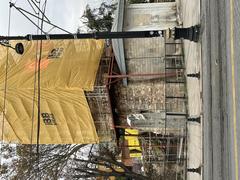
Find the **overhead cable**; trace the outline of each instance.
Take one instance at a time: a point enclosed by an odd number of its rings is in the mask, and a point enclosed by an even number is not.
[[[4,131],[5,119],[6,111],[6,107],[7,99],[6,101],[7,95],[7,87],[8,75],[8,71],[9,55],[9,46],[7,46],[7,52],[6,50],[7,55],[6,60],[5,72],[4,89],[4,95],[3,95],[4,97],[3,102],[2,117],[2,121],[1,132],[2,130],[1,139],[1,154],[0,161],[1,169],[2,171],[3,152],[3,148],[2,148],[4,141]],[[11,21],[11,7],[9,7],[9,11],[8,24],[8,36],[10,35]]]

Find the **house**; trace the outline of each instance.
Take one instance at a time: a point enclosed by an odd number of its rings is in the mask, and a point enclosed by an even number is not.
[[[140,131],[139,139],[142,152],[142,157],[139,161],[146,167],[153,163],[156,169],[165,169],[161,167],[171,168],[169,163],[176,164],[185,158],[186,142],[187,99],[186,94],[184,68],[184,53],[183,55],[181,40],[165,39],[162,36],[157,38],[112,39],[112,44],[116,62],[118,66],[120,75],[111,76],[113,82],[117,82],[114,86],[114,96],[116,103],[116,109],[118,122],[115,126],[123,129],[134,128]],[[163,30],[168,28],[172,28],[178,25],[177,14],[177,6],[176,2],[153,3],[135,4],[129,4],[124,0],[118,0],[117,9],[113,27],[113,31]],[[124,154],[126,154],[126,147],[127,143],[123,140]],[[129,160],[129,156],[125,155],[125,161],[133,163]],[[136,116],[141,117],[143,118],[136,118]]]
[[[156,38],[144,38],[122,39],[113,39],[112,44],[115,57],[120,73],[127,76],[127,78],[123,78],[123,85],[119,83],[115,92],[117,97],[122,97],[118,99],[118,111],[122,113],[120,116],[127,120],[127,116],[134,114],[140,114],[143,112],[147,113],[150,118],[152,113],[153,118],[159,113],[170,113],[174,116],[175,112],[177,116],[182,113],[183,117],[186,113],[185,108],[185,94],[183,58],[181,43],[181,41],[167,40],[162,37]],[[155,3],[133,4],[129,4],[124,0],[119,0],[113,27],[112,31],[127,31],[150,30],[159,30],[176,27],[177,23],[177,17],[176,12],[177,6],[176,2]],[[173,121],[176,117],[172,117]]]

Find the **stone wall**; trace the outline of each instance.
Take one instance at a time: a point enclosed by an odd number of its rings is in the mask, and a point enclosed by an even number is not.
[[[147,111],[154,112],[158,110],[161,110],[165,108],[164,85],[163,81],[156,84],[151,83],[147,82],[149,83],[134,83],[130,84],[126,87],[120,84],[120,83],[116,86],[115,91],[116,95],[118,99],[117,101],[117,105],[118,111],[122,114],[120,115],[125,115],[142,112],[143,111]]]

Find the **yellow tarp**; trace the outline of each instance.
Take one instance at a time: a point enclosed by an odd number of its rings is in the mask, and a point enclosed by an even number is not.
[[[57,41],[43,41],[43,45],[42,58],[40,66],[41,84],[41,113],[40,144],[50,144],[95,143],[99,142],[94,124],[83,90],[89,91],[93,89],[95,79],[100,59],[103,49],[103,41],[89,40],[61,40]],[[3,134],[4,136],[4,141],[11,142],[17,142],[25,144],[36,143],[37,135],[37,101],[33,103],[35,75],[37,46],[36,42],[24,41],[25,53],[22,55],[17,55],[13,50],[9,50],[9,55],[7,79],[6,102],[4,128]],[[5,76],[6,56],[6,48],[0,47],[0,111],[3,112]],[[0,121],[2,124],[2,116]],[[14,42],[11,43],[14,47]],[[1,135],[3,130],[0,130]]]
[[[53,40],[49,41],[43,41],[42,58],[40,67],[41,69],[41,88],[53,88],[57,87],[70,88],[81,88],[85,90],[93,90],[94,82],[103,48],[103,41],[89,40]],[[25,47],[25,53],[22,55],[17,55],[14,50],[10,50],[11,53],[9,58],[8,79],[8,88],[32,88],[33,86],[36,63],[36,49],[37,43],[32,41],[25,41],[24,45]],[[2,76],[4,76],[6,59],[2,58],[0,64],[0,68],[1,74],[0,83],[2,83],[4,79]]]
[[[80,143],[78,144],[87,143],[97,143],[98,139],[93,122],[84,93],[78,89],[74,90],[58,89],[51,90],[49,89],[41,89],[41,110],[40,143],[43,144],[63,144]],[[35,109],[33,114],[33,89],[23,90],[8,90],[6,106],[6,120],[4,126],[4,140],[9,142],[12,141],[17,141],[21,143],[27,144],[31,143],[31,136],[32,138],[32,144],[36,143],[37,137],[37,102],[34,103]],[[0,103],[3,104],[3,97],[1,97]],[[32,124],[32,117],[34,113],[33,127]],[[46,122],[49,118],[50,122]],[[53,115],[55,117],[49,117]]]

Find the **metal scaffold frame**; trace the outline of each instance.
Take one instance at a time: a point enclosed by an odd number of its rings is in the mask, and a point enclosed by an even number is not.
[[[85,92],[86,97],[88,101],[92,114],[97,131],[99,136],[100,136],[101,142],[110,142],[115,143],[116,137],[116,132],[115,132],[113,116],[111,101],[110,97],[110,93],[109,91],[110,87],[108,83],[105,78],[105,75],[111,73],[113,66],[112,62],[113,60],[113,56],[112,51],[110,55],[111,56],[102,56],[100,62],[99,68],[97,74],[95,82],[94,90],[91,92]],[[109,48],[111,49],[111,45]]]
[[[182,172],[182,176],[186,179],[187,175],[187,127],[188,111],[187,106],[188,108],[187,101],[188,101],[187,97],[187,93],[185,71],[184,52],[183,54],[182,40],[177,40],[173,42],[169,42],[166,38],[165,40],[165,72],[171,71],[175,71],[177,76],[173,79],[171,79],[165,78],[165,85],[166,83],[165,90],[166,116],[165,129],[167,129],[167,126],[169,117],[179,117],[179,121],[184,121],[182,122],[186,125],[185,126],[184,128],[180,128],[180,133],[184,135],[185,137],[184,139],[180,138],[178,143],[180,144],[180,148],[178,145],[178,153],[178,158],[176,162],[177,165],[183,163],[184,168]],[[180,104],[181,109],[175,109],[175,112],[171,111],[169,113],[168,103],[172,103],[171,102],[176,104]],[[170,95],[168,95],[169,91],[168,87],[170,86],[174,86],[174,84],[179,91],[180,92],[175,92],[174,94]],[[168,53],[169,49],[174,49],[174,53]],[[181,154],[182,154],[184,158],[182,160],[181,158]],[[176,180],[178,179],[178,176],[176,172]]]
[[[182,49],[182,41],[176,41],[172,40],[167,43],[165,39],[165,54],[164,58],[163,71],[159,69],[158,73],[154,72],[150,72],[146,73],[144,72],[124,74],[119,74],[113,71],[107,77],[109,85],[115,83],[124,78],[128,78],[129,82],[130,83],[136,80],[147,82],[153,81],[154,82],[164,81],[165,85],[164,85],[165,121],[165,127],[158,131],[160,133],[153,133],[147,132],[144,136],[140,133],[138,137],[142,151],[142,162],[144,167],[151,165],[158,166],[163,171],[162,174],[165,178],[171,169],[168,168],[173,165],[177,168],[171,171],[175,173],[176,180],[186,176],[187,172],[186,170],[187,164],[187,113],[187,99],[185,73],[184,56]],[[138,59],[137,54],[132,59],[139,61],[143,61],[143,63],[151,63],[151,59],[161,59],[160,55],[157,57],[147,54],[139,52],[145,58],[139,57]],[[115,125],[115,128],[130,129],[139,129],[139,127],[132,125],[131,126],[125,125]],[[135,146],[124,145],[120,145],[121,148],[129,148]],[[158,113],[158,109],[148,109],[149,112],[154,112]],[[174,52],[167,53],[168,46]],[[125,115],[119,115],[119,118],[127,119]],[[171,60],[172,62],[170,67],[167,62]],[[175,126],[171,127],[172,122],[175,122]],[[136,47],[143,45],[135,43]],[[170,106],[171,103],[177,107]],[[154,67],[154,64],[150,65]],[[144,115],[144,112],[140,113]]]

